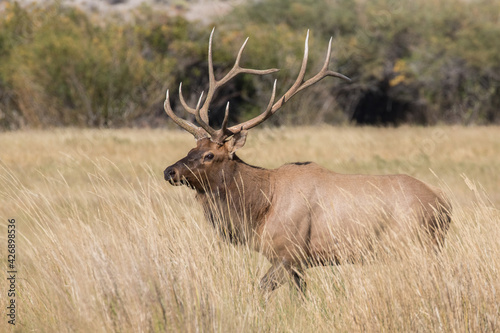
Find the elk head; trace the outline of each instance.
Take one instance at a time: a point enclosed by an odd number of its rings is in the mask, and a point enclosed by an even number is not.
[[[236,150],[244,145],[246,132],[239,132],[231,137],[230,139],[221,143],[215,142],[208,137],[199,139],[195,148],[191,149],[187,156],[165,169],[164,174],[165,180],[169,181],[172,185],[186,185],[197,190],[199,193],[210,187],[214,188],[214,184],[224,184],[223,174],[228,174],[231,168],[229,162],[239,160],[234,154]]]
[[[229,103],[227,104],[221,128],[216,130],[209,125],[209,106],[218,89],[239,74],[245,74],[263,75],[275,72],[279,69],[271,69],[259,70],[240,67],[241,56],[248,41],[248,37],[238,52],[235,63],[230,71],[220,80],[215,79],[212,56],[212,43],[214,30],[212,30],[209,41],[208,58],[209,80],[209,88],[205,100],[202,105],[203,93],[202,93],[195,108],[188,106],[182,95],[182,82],[179,87],[179,93],[180,101],[186,111],[194,116],[199,126],[185,120],[175,115],[171,107],[169,93],[167,89],[164,108],[168,116],[179,126],[193,135],[197,141],[197,146],[190,151],[187,156],[165,169],[164,178],[173,185],[188,185],[200,192],[214,185],[223,183],[222,177],[230,171],[234,163],[241,162],[235,154],[236,150],[242,147],[245,143],[248,130],[260,124],[277,112],[287,101],[300,91],[312,85],[325,77],[330,76],[341,78],[350,81],[346,76],[328,69],[331,52],[332,38],[330,40],[325,61],[321,70],[313,77],[304,81],[308,58],[308,45],[309,31],[307,32],[304,55],[298,76],[291,88],[275,102],[276,92],[276,80],[275,80],[270,100],[264,112],[254,118],[237,125],[228,127]]]

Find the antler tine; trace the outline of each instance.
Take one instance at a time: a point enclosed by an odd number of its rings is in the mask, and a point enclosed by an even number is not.
[[[240,48],[235,61],[235,66],[238,66],[239,68],[239,65],[241,58],[243,52],[245,48],[247,43],[248,43],[249,37],[247,37],[244,42]]]
[[[231,127],[229,130],[235,133],[241,130],[248,130],[258,125],[274,114],[276,112],[289,100],[298,92],[316,83],[327,76],[332,76],[344,79],[350,81],[349,78],[341,74],[328,69],[331,53],[332,38],[330,39],[328,47],[325,61],[320,71],[315,76],[304,82],[304,79],[306,71],[308,58],[309,29],[306,36],[304,54],[300,70],[297,78],[294,83],[286,93],[274,104],[260,115],[241,124]],[[272,91],[274,95],[275,86]]]
[[[201,117],[206,124],[210,123],[209,122],[209,115],[208,117],[209,106],[216,89],[216,82],[213,65],[213,57],[212,53],[213,35],[215,30],[215,26],[211,32],[209,40],[208,55],[208,60],[209,82],[209,88],[205,102],[201,109]]]
[[[191,114],[196,115],[196,110],[188,106],[183,96],[182,91],[182,81],[179,86],[179,95],[180,101],[185,110]]]
[[[226,83],[237,75],[241,73],[259,75],[264,75],[273,73],[279,71],[279,69],[275,69],[259,70],[254,69],[244,68],[240,66],[240,62],[242,54],[247,44],[249,38],[248,36],[241,46],[234,64],[232,69],[220,80],[216,84],[217,88],[218,88]]]
[[[229,107],[230,103],[228,102],[227,102],[223,121],[220,129],[216,131],[216,133],[210,137],[212,141],[222,145],[224,143],[225,139],[233,135],[234,133],[230,131],[227,127],[229,116]]]
[[[164,102],[164,109],[169,117],[179,126],[185,130],[190,133],[198,140],[202,138],[207,137],[209,133],[205,132],[204,129],[200,128],[185,120],[176,116],[171,107],[169,97],[169,89],[166,92],[166,98]]]
[[[307,68],[308,54],[309,29],[307,32],[305,42],[304,54],[300,70],[298,76],[296,80],[290,89],[284,94],[282,99],[279,100],[283,101],[283,103],[293,96],[303,82],[304,81],[305,73]]]
[[[350,82],[352,80],[351,79],[344,75],[337,72],[332,71],[328,69],[331,54],[332,36],[329,41],[327,52],[327,54],[323,65],[321,70],[316,75],[305,82],[300,86],[294,94],[295,94],[304,89],[328,76],[331,76],[341,78]]]
[[[266,119],[273,114],[271,112],[272,110],[273,105],[275,98],[276,92],[277,80],[275,79],[273,86],[272,94],[267,107],[265,111],[263,113],[265,119]]]
[[[237,125],[230,128],[227,128],[229,112],[229,101],[226,107],[224,119],[221,128],[213,138],[217,142],[221,143],[228,137],[241,131],[245,129],[241,125]],[[273,90],[267,107],[265,111],[255,118],[255,122],[261,122],[265,120],[272,115],[271,111],[275,99],[276,91],[277,80],[275,80],[273,86]]]
[[[221,132],[223,133],[227,133],[227,127],[229,115],[229,102],[227,102],[224,118],[221,127]]]
[[[211,136],[213,136],[216,132],[216,130],[209,126],[207,122],[205,122],[201,115],[200,110],[201,103],[203,96],[203,91],[200,95],[196,108],[195,112],[195,116],[196,120],[201,127]]]
[[[273,112],[272,112],[274,100],[275,100],[276,92],[277,80],[275,80],[273,86],[272,94],[267,107],[266,110],[256,117],[248,121],[238,125],[233,126],[226,131],[234,134],[243,130],[247,130],[256,126],[263,122],[271,116],[272,116]]]

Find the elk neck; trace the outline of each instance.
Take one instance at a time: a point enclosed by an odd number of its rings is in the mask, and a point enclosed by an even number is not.
[[[264,222],[265,215],[271,206],[273,192],[271,178],[273,170],[253,166],[246,163],[234,154],[233,159],[227,161],[221,169],[217,171],[218,177],[207,177],[209,181],[208,186],[209,190],[197,190],[197,199],[202,203],[206,217],[231,243],[245,243],[255,234],[255,230]]]

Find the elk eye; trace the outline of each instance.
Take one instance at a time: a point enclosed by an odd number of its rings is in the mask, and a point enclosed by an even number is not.
[[[204,158],[204,161],[210,161],[214,158],[214,154],[210,152],[206,154]]]

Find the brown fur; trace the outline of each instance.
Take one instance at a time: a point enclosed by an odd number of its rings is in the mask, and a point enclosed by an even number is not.
[[[405,237],[414,230],[425,230],[424,235],[437,247],[441,246],[450,222],[451,206],[441,191],[407,175],[372,176],[368,175],[345,175],[332,172],[314,163],[303,163],[287,164],[272,170],[251,166],[245,163],[234,154],[234,150],[242,146],[233,138],[223,144],[212,142],[208,137],[197,141],[197,147],[191,150],[187,156],[165,170],[165,179],[174,185],[186,184],[194,188],[207,218],[224,238],[234,243],[247,244],[267,257],[273,265],[261,281],[261,287],[270,291],[284,283],[289,274],[301,289],[306,288],[301,273],[304,268],[310,266],[354,261],[373,246],[374,242],[385,241],[395,242],[401,236]]]

